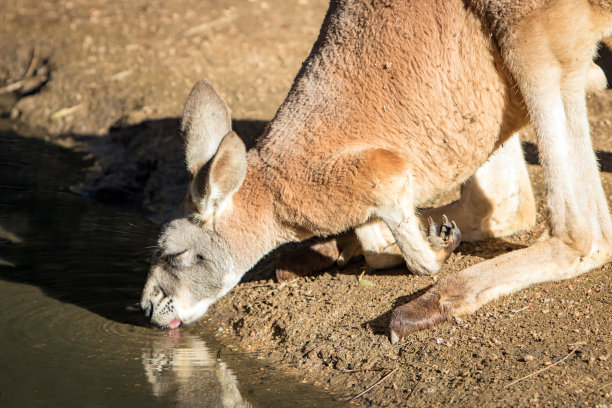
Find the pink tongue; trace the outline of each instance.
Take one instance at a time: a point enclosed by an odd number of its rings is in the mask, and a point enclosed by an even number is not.
[[[181,324],[181,320],[177,318],[177,319],[172,320],[168,325],[168,328],[173,329],[177,328]]]

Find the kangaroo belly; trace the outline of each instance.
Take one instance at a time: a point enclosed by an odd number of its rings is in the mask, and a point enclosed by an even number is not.
[[[349,103],[352,118],[346,118],[345,122],[355,140],[368,144],[383,144],[406,159],[413,175],[415,199],[420,202],[465,180],[475,172],[497,147],[525,122],[525,116],[521,109],[521,99],[504,70],[497,47],[486,26],[460,0],[442,1],[422,0],[394,5],[404,16],[399,22],[393,12],[373,25],[371,36],[378,30],[380,39],[375,43],[379,50],[369,50],[367,60],[356,55],[355,65],[364,67],[351,74],[353,78],[349,82],[353,93]]]
[[[459,0],[418,0],[407,2],[391,2],[385,9],[367,2],[342,2],[332,4],[317,42],[301,70],[287,99],[277,114],[260,148],[267,161],[290,176],[297,177],[308,172],[307,165],[355,148],[374,147],[389,149],[408,160],[416,184],[414,190],[416,199],[422,201],[467,179],[512,132],[524,124],[525,116],[521,109],[521,99],[504,70],[496,45],[486,25]]]
[[[292,89],[258,146],[261,157],[285,179],[292,179],[305,195],[330,197],[322,204],[328,213],[342,214],[355,195],[340,194],[337,183],[312,183],[312,176],[330,160],[337,162],[342,155],[349,156],[363,149],[385,149],[404,160],[403,166],[411,176],[414,200],[417,205],[467,179],[482,165],[496,148],[526,121],[521,108],[521,99],[504,70],[497,47],[486,25],[459,0],[416,0],[407,2],[391,2],[384,8],[370,2],[332,2],[318,40],[296,79]],[[320,213],[298,201],[292,203],[288,194],[286,206],[296,213]],[[348,226],[368,215],[364,208],[356,219],[337,220],[337,225]]]

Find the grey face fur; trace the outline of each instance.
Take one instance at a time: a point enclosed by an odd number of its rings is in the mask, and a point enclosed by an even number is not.
[[[186,101],[181,128],[185,141],[186,164],[192,180],[185,203],[179,208],[178,216],[165,226],[158,242],[158,249],[154,255],[149,276],[142,294],[141,307],[156,325],[173,328],[182,323],[188,324],[202,316],[213,302],[222,296],[238,283],[242,274],[237,272],[225,239],[214,231],[214,221],[223,211],[243,182],[246,172],[246,149],[240,138],[231,130],[231,120],[228,107],[209,82],[202,80],[195,85]]]
[[[240,138],[231,130],[231,120],[228,107],[209,82],[202,80],[193,87],[185,105],[181,128],[185,141],[185,158],[192,181],[185,202],[180,208],[175,219],[166,224],[158,242],[158,249],[154,255],[151,270],[142,294],[141,307],[155,325],[173,328],[182,323],[190,323],[202,316],[213,302],[225,294],[238,283],[242,274],[237,272],[225,239],[214,231],[215,220],[231,202],[233,194],[240,188],[246,173],[246,149]]]
[[[234,286],[239,278],[233,279],[235,269],[226,243],[223,238],[210,229],[199,225],[198,221],[192,221],[187,217],[180,217],[166,224],[158,242],[159,248],[153,256],[152,265],[141,299],[141,306],[153,323],[161,327],[191,323],[203,315],[211,304],[222,296]]]

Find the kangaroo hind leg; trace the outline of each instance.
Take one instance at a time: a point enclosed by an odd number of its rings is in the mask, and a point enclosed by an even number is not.
[[[390,335],[393,342],[413,331],[431,326],[452,316],[470,313],[489,301],[537,283],[575,277],[609,261],[612,256],[612,224],[589,135],[585,96],[589,66],[597,40],[596,22],[591,20],[592,15],[588,3],[558,2],[545,9],[534,12],[530,18],[522,20],[518,26],[512,27],[512,34],[498,39],[506,62],[506,68],[512,73],[522,94],[535,130],[545,182],[550,237],[527,248],[502,255],[441,279],[425,294],[393,311],[390,326]]]

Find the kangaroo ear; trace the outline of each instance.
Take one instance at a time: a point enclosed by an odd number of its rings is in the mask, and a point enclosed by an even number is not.
[[[200,169],[212,158],[225,135],[231,131],[231,118],[229,109],[224,101],[209,82],[201,79],[192,89],[185,104],[181,127],[185,140],[187,168],[194,178]]]
[[[243,183],[246,173],[246,147],[242,141],[235,132],[231,131],[225,135],[212,159],[201,168],[191,182],[190,195],[193,203],[197,209],[199,219],[207,223],[213,222],[215,217],[231,200],[232,195],[236,192]]]

